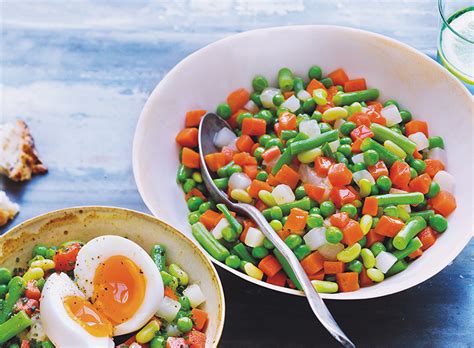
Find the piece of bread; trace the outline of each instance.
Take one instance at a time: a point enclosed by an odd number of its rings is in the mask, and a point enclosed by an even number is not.
[[[11,202],[4,191],[0,191],[0,226],[2,226],[6,224],[9,220],[14,218],[15,216],[19,211],[19,205],[15,203]]]
[[[14,123],[8,123],[0,125],[0,173],[4,174],[14,181],[22,181],[31,179],[33,174],[41,174],[47,172],[47,168],[40,160],[36,151],[33,138],[25,122],[20,119]]]

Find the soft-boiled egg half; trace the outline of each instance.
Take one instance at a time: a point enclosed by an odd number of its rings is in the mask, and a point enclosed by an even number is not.
[[[78,346],[113,347],[112,336],[126,334],[137,330],[144,326],[156,313],[164,295],[163,283],[159,270],[149,255],[137,244],[123,237],[107,235],[95,238],[83,246],[77,256],[74,272],[76,284],[65,274],[54,274],[49,277],[44,287],[41,303],[41,320],[47,335],[56,346],[63,347]],[[84,342],[83,346],[77,342]]]

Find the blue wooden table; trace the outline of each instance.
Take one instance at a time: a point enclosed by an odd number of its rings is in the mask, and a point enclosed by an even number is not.
[[[53,1],[2,0],[0,16],[2,32],[0,43],[1,122],[22,118],[30,125],[42,157],[51,172],[28,183],[17,184],[4,179],[1,184],[13,200],[21,205],[21,214],[0,232],[38,214],[63,207],[82,205],[111,205],[147,211],[136,189],[132,174],[131,147],[135,124],[146,98],[168,70],[189,54],[211,42],[234,33],[256,28],[292,24],[336,24],[366,29],[392,37],[409,44],[431,56],[435,56],[438,20],[436,0],[361,0],[310,1],[306,0],[138,1]],[[472,242],[452,264],[425,283],[399,294],[373,300],[345,302],[326,301],[342,327],[359,346],[474,347],[473,328],[474,291],[473,286],[474,246]],[[225,290],[227,303],[227,319],[221,347],[283,347],[336,346],[333,340],[315,320],[304,299],[276,293],[250,284],[219,269]]]

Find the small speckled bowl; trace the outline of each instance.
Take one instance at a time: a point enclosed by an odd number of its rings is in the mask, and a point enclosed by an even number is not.
[[[85,242],[102,235],[117,235],[125,237],[137,243],[148,252],[155,243],[163,244],[167,249],[167,256],[170,261],[178,264],[189,274],[191,283],[199,284],[207,299],[202,308],[209,313],[209,320],[206,332],[207,338],[206,346],[217,347],[223,330],[225,314],[225,303],[223,289],[217,273],[213,265],[200,249],[188,238],[167,224],[151,216],[134,211],[111,207],[76,207],[51,212],[29,220],[13,228],[0,237],[0,266],[12,269],[16,267],[26,267],[27,263],[31,256],[31,251],[36,244],[57,245],[70,240],[81,240]]]

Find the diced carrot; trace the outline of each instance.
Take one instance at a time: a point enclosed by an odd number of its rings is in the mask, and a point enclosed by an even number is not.
[[[327,93],[327,99],[328,101],[332,101],[334,96],[339,92],[339,90],[336,86],[332,86],[328,88]]]
[[[266,162],[267,163],[271,161],[281,155],[281,151],[279,147],[277,146],[273,146],[263,152],[261,156]]]
[[[206,334],[202,332],[195,330],[190,331],[188,334],[187,340],[185,340],[185,344],[186,344],[191,348],[205,348],[206,344]],[[182,348],[187,347],[184,345],[179,347]]]
[[[238,116],[242,114],[243,113],[247,113],[248,111],[244,109],[239,109],[237,112],[233,113],[229,119],[228,120],[229,125],[234,129],[238,127],[238,123],[237,120]]]
[[[436,241],[436,234],[431,227],[428,226],[418,234],[418,237],[422,243],[421,249],[424,251],[425,250],[431,247]]]
[[[354,122],[358,127],[365,125],[366,127],[370,127],[371,122],[369,117],[366,113],[362,112],[357,112],[353,114],[348,118],[348,121]]]
[[[369,127],[364,124],[362,124],[356,128],[350,133],[351,137],[355,142],[356,139],[360,139],[362,140],[366,138],[370,138],[374,137],[374,133],[371,131]]]
[[[280,183],[275,177],[275,176],[270,173],[269,172],[268,177],[266,181],[269,185],[274,186],[276,186],[280,184]]]
[[[243,134],[237,139],[236,144],[237,149],[242,152],[246,152],[251,153],[251,150],[254,144],[255,144],[251,137],[247,135]]]
[[[183,147],[197,147],[198,145],[198,129],[196,128],[186,128],[181,131],[180,131],[176,137],[176,140],[179,145]]]
[[[324,280],[325,274],[324,270],[322,270],[315,273],[316,274],[308,275],[308,277],[311,280]]]
[[[360,226],[358,222],[354,220],[350,219],[346,226],[342,229],[343,234],[343,238],[341,242],[349,246],[351,246],[361,239],[362,239],[364,235]]]
[[[413,120],[405,124],[406,137],[407,136],[408,136],[415,133],[420,132],[424,133],[426,137],[429,137],[428,129],[428,125],[427,122],[418,120]]]
[[[281,136],[281,132],[280,125],[278,122],[274,124],[274,131],[278,138],[279,137]]]
[[[449,216],[456,208],[457,206],[455,197],[451,193],[447,191],[440,191],[434,198],[430,199],[428,203],[429,203],[434,210],[445,217]]]
[[[408,255],[410,259],[414,259],[419,257],[423,254],[423,250],[420,248],[419,248],[413,252],[412,253]]]
[[[405,224],[402,220],[396,218],[383,215],[379,220],[374,230],[377,234],[384,236],[392,237],[392,238],[396,236],[399,231],[403,228]]]
[[[300,179],[300,177],[298,173],[289,166],[285,164],[282,167],[275,176],[275,178],[279,183],[288,185],[293,190],[295,189]]]
[[[255,150],[259,147],[260,147],[260,144],[259,143],[255,143],[252,147],[250,153],[253,154],[254,154]]]
[[[413,155],[414,159],[423,159],[423,158],[422,154],[418,151],[414,151],[412,155]]]
[[[285,130],[296,130],[297,124],[297,120],[295,115],[289,112],[284,112],[278,117],[279,129],[280,131]]]
[[[220,152],[218,153],[214,153],[208,154],[205,156],[205,160],[207,165],[211,171],[215,172],[220,168],[224,166],[229,163],[228,159],[225,153]]]
[[[259,171],[258,166],[256,165],[244,165],[243,167],[243,171],[252,181],[256,177]]]
[[[288,287],[292,289],[296,289],[296,288],[295,284],[290,280],[292,279],[287,278],[286,281],[288,285]]]
[[[203,201],[207,201],[207,199],[202,193],[199,189],[195,188],[191,189],[185,196],[186,201],[187,201],[192,197],[198,197],[202,199]]]
[[[182,151],[182,164],[187,167],[190,168],[200,168],[200,160],[199,153],[187,147],[184,147]]]
[[[228,162],[232,161],[233,157],[235,153],[235,151],[231,148],[229,146],[225,146],[221,149],[221,153],[223,153],[226,157],[226,159]]]
[[[358,190],[356,190],[353,186],[349,185],[347,185],[346,188],[352,192],[355,196],[356,201],[357,200],[361,200],[360,194],[359,194]]]
[[[208,319],[208,313],[205,311],[201,310],[197,308],[193,308],[191,312],[193,322],[193,326],[196,330],[201,331],[204,327]]]
[[[338,261],[324,261],[324,273],[327,274],[332,274],[343,273],[345,269],[345,265],[344,262]]]
[[[327,75],[329,76],[327,77],[331,78],[334,84],[335,85],[339,85],[344,86],[345,82],[347,82],[349,79],[344,69],[340,68],[336,70]]]
[[[312,96],[314,90],[317,89],[321,89],[326,90],[326,88],[322,83],[315,79],[312,79],[307,86],[306,91]]]
[[[360,274],[359,275],[359,282],[361,287],[365,287],[369,286],[373,284],[373,282],[367,275],[366,268],[365,270],[364,266]]]
[[[426,173],[432,178],[436,175],[438,171],[446,169],[445,168],[444,163],[439,160],[433,159],[427,159],[424,161],[426,165],[425,173]]]
[[[172,299],[177,301],[178,300],[178,296],[176,294],[174,290],[169,287],[165,286],[164,289],[164,296],[166,296]]]
[[[240,236],[240,240],[243,242],[244,242],[247,234],[250,227],[256,227],[255,223],[251,220],[247,219],[246,218],[243,222],[244,227],[242,232]]]
[[[366,246],[369,247],[373,245],[374,243],[379,242],[383,242],[385,238],[383,235],[378,234],[373,230],[375,229],[372,229],[367,233],[366,238],[367,236],[367,241]]]
[[[281,264],[278,261],[273,255],[268,255],[265,257],[259,262],[258,267],[267,277],[272,277],[276,275],[282,268]]]
[[[328,101],[326,105],[317,105],[316,110],[317,111],[323,114],[324,114],[324,112],[333,107],[334,107],[334,104],[332,102]]]
[[[197,110],[192,110],[187,112],[185,118],[185,127],[195,127],[199,126],[201,118],[206,114],[206,110],[203,110],[199,109]]]
[[[281,271],[272,276],[273,277],[268,277],[266,280],[267,283],[272,284],[278,286],[284,287],[286,282],[286,274],[282,271]]]
[[[253,180],[250,186],[249,185],[248,193],[254,198],[258,198],[258,193],[262,190],[264,190],[270,192],[272,191],[272,185],[271,187],[268,183],[258,180]]]
[[[345,187],[336,187],[336,186],[331,189],[330,194],[329,196],[336,206],[338,208],[342,207],[342,205],[353,202],[356,198],[356,197],[353,192]]]
[[[329,192],[328,192],[327,188],[322,186],[318,186],[307,183],[303,185],[305,191],[309,198],[316,201],[320,203],[326,200],[327,200]]]
[[[243,122],[242,123],[242,134],[245,134],[251,136],[258,136],[262,135],[266,133],[266,121],[262,119],[252,118],[244,118]]]
[[[21,342],[20,348],[30,348],[30,341],[25,339],[24,338]]]
[[[332,185],[335,186],[344,186],[350,184],[352,180],[352,173],[347,167],[344,163],[337,163],[332,165],[329,169],[328,174],[328,178]]]
[[[373,216],[377,216],[378,210],[378,202],[376,197],[372,196],[365,198],[363,207],[362,212],[363,215],[367,214]]]
[[[359,288],[358,273],[356,272],[346,272],[344,273],[340,273],[336,274],[336,280],[338,284],[339,288],[339,291],[344,292],[348,292],[358,290]]]
[[[366,84],[366,82],[364,78],[358,78],[360,79],[355,79],[346,81],[343,86],[344,88],[344,92],[352,92],[356,91],[365,90],[367,89]]]
[[[286,91],[288,92],[284,92],[283,95],[285,100],[289,98],[295,94],[295,92],[293,91]]]
[[[309,255],[304,258],[301,262],[301,264],[303,268],[308,275],[310,275],[314,274],[322,269],[323,269],[325,259],[318,253],[320,252],[315,251]]]
[[[362,143],[362,139],[357,138],[353,143],[352,142],[351,149],[353,153],[359,153],[361,152],[361,148],[360,147]]]
[[[259,199],[257,199],[255,203],[255,207],[260,211],[262,211],[268,208],[268,207],[264,202]]]
[[[290,231],[291,232],[295,232],[304,230],[308,216],[308,212],[298,208],[292,208],[286,222],[285,223],[284,228]]]
[[[333,159],[327,157],[318,156],[315,160],[315,164],[314,169],[316,172],[318,176],[323,177],[327,176],[329,171],[330,167],[335,163]]]
[[[338,212],[340,213],[333,214],[329,219],[331,225],[337,227],[341,229],[345,227],[348,223],[349,221],[349,217],[348,213],[344,212]]]
[[[36,285],[36,281],[35,281],[29,280],[31,281],[28,281],[25,292],[25,296],[30,299],[39,300],[41,296],[41,293],[39,289]]]
[[[241,110],[249,100],[250,96],[249,92],[245,89],[243,88],[239,88],[228,95],[227,99],[227,103],[230,107],[233,113],[237,112],[240,108]]]
[[[201,215],[199,221],[204,224],[207,229],[210,230],[216,226],[219,221],[222,217],[222,215],[210,209],[209,209]]]
[[[256,159],[248,153],[244,152],[240,152],[242,153],[238,153],[234,154],[233,159],[234,163],[239,165],[243,167],[243,166],[248,165],[257,165],[258,163]]]
[[[281,230],[277,231],[277,233],[279,236],[283,241],[291,234],[289,230],[282,228]]]
[[[377,101],[366,101],[368,109],[373,110],[379,113],[380,113],[383,108],[383,104]]]
[[[369,166],[368,169],[369,172],[376,181],[380,176],[384,175],[387,176],[389,175],[389,172],[385,164],[382,160],[380,160],[373,166]]]
[[[420,192],[424,194],[428,193],[432,180],[428,174],[424,173],[411,180],[409,184],[409,188],[411,192]]]
[[[410,167],[407,163],[403,161],[398,160],[394,162],[390,169],[390,178],[394,187],[404,190],[408,191],[408,184],[411,179],[410,171]]]
[[[373,123],[377,123],[381,125],[386,126],[387,121],[386,120],[380,113],[375,110],[370,109],[366,112],[369,117],[370,121]]]

